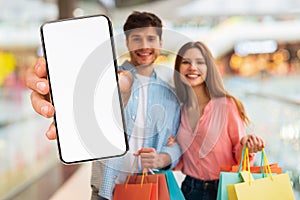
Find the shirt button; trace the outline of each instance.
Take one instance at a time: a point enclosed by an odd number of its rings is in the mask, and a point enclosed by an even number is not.
[[[135,99],[138,99],[138,96],[134,96]]]
[[[133,121],[135,119],[135,115],[132,115],[131,119],[132,117]]]

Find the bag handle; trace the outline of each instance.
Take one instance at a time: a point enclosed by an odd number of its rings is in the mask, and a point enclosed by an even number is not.
[[[245,146],[244,145],[242,152],[241,158],[240,160],[240,164],[238,170],[238,172],[245,171],[246,171],[247,159],[248,158],[249,158],[248,148]]]
[[[269,163],[264,149],[263,147],[262,152],[263,162],[265,169],[263,173],[264,175],[265,173],[267,177],[271,176],[270,177],[273,182],[273,177]],[[248,155],[247,161],[246,161],[249,167],[247,168],[248,176],[249,174],[248,181],[249,185],[251,185],[251,183],[254,179],[251,178],[252,174],[251,176],[250,165],[250,160]],[[245,154],[249,153],[248,152],[248,149],[246,146]]]
[[[263,147],[262,152],[264,163],[265,169],[265,173],[268,177],[268,174],[271,178],[272,181],[273,179],[272,173],[267,157],[264,149]]]
[[[136,166],[137,160],[137,156],[135,156],[134,160],[129,173],[127,176],[127,178],[125,183],[125,187],[126,189],[129,182],[131,175],[133,172],[134,167]]]
[[[138,168],[137,159],[140,154],[140,150],[138,153],[138,155],[134,155],[135,157],[129,173],[127,176],[127,178],[125,183],[125,187],[126,189],[129,183],[130,178],[134,171],[134,166],[137,172],[138,170]],[[149,183],[149,179],[148,175],[147,168],[144,168],[142,172],[141,184],[141,188],[144,182],[144,178],[146,183]],[[137,174],[134,175],[135,182],[137,178]],[[154,173],[151,169],[148,169],[153,175]],[[146,176],[146,180],[145,178]]]
[[[249,151],[248,147],[245,147],[245,154],[243,162],[244,160],[244,164],[242,172],[246,172],[248,176],[247,181],[248,179],[249,183],[250,185],[253,178],[251,174],[250,167],[250,162]],[[243,174],[242,175],[243,177]],[[245,177],[244,178],[245,180]]]
[[[246,165],[251,162],[246,160],[249,158],[250,160],[249,151],[249,150],[245,145],[244,148],[243,148],[240,162],[238,170],[238,172],[243,171],[247,171],[249,165]],[[270,171],[270,166],[268,162],[266,154],[264,148],[261,151],[261,157],[260,168],[260,172],[264,174],[273,174]]]
[[[249,171],[250,173],[250,164],[249,151],[248,147],[245,148],[245,152],[244,161],[243,159],[244,163],[243,170],[241,171]]]

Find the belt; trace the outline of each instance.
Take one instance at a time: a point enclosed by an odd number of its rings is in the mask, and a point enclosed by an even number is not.
[[[205,188],[203,189],[210,187],[208,188],[213,188],[217,189],[218,187],[219,180],[202,180],[191,177],[187,175],[185,179],[186,182],[189,182],[187,183],[195,188]]]

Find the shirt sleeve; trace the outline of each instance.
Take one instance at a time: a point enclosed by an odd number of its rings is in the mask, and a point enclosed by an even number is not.
[[[168,120],[170,121],[163,131],[165,136],[163,145],[162,152],[166,153],[170,156],[171,160],[171,164],[170,167],[171,169],[175,167],[177,164],[181,156],[181,149],[178,143],[174,144],[176,145],[168,146],[166,145],[169,137],[172,136],[173,136],[176,138],[177,133],[180,122],[180,117],[181,115],[180,108],[179,104],[176,104],[175,113],[169,113],[168,119],[174,119],[172,120]]]
[[[122,158],[113,158],[115,159],[110,159],[105,162],[105,167],[101,185],[100,189],[98,194],[102,197],[109,199],[112,199],[113,197],[113,191],[115,187],[115,183],[117,176],[118,176],[121,169],[122,162]]]

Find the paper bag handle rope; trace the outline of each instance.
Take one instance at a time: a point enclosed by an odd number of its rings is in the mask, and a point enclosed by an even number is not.
[[[247,171],[248,172],[248,176],[249,184],[251,184],[252,176],[251,178],[250,164],[249,151],[247,146],[245,149],[245,153],[244,162],[243,171]]]
[[[273,182],[273,178],[271,170],[269,164],[264,148],[262,150],[263,159],[265,168],[265,173],[267,177],[270,176],[270,177]],[[245,151],[245,155],[247,164],[249,167],[247,167],[247,171],[249,175],[248,182],[250,186],[251,182],[254,179],[251,179],[250,165],[250,161],[248,152],[248,148],[246,147]],[[244,166],[243,171],[245,168]],[[248,157],[247,155],[248,153]],[[244,162],[245,164],[245,161]]]
[[[238,170],[239,172],[241,171],[245,171],[249,168],[247,168],[247,164],[251,161],[247,162],[248,157],[250,159],[249,153],[249,149],[245,146],[242,151],[241,159]],[[260,162],[261,169],[261,173],[264,173],[268,175],[268,174],[272,174],[271,169],[270,171],[270,166],[268,162],[268,161],[264,148],[263,148],[261,152],[261,164]]]
[[[137,163],[137,161],[138,155],[135,155],[135,157],[129,173],[126,180],[125,184],[125,188],[127,188],[131,175],[133,172],[135,166],[137,171],[138,168]],[[142,174],[141,182],[140,184],[142,188],[144,182],[144,178],[146,182],[147,180],[147,184],[149,181],[147,175],[147,170],[148,169],[144,168]],[[145,178],[146,176],[146,180]]]
[[[262,149],[262,153],[264,161],[264,165],[266,169],[265,172],[266,170],[266,174],[267,176],[270,175],[272,181],[273,179],[272,172],[270,168],[270,167],[266,154],[264,148]]]
[[[261,162],[261,167],[263,166],[264,168],[264,170],[260,173],[266,174],[266,176],[271,176],[272,178],[272,172],[267,158],[264,148],[262,150],[262,160],[263,164]],[[250,163],[249,158],[249,154],[247,160],[248,166]],[[247,168],[247,171],[250,171],[250,169],[248,170]],[[248,152],[248,149],[245,150]]]
[[[244,149],[243,147],[241,158],[239,167],[238,172],[242,171],[246,171],[247,158],[249,158],[248,148],[245,146],[244,145]],[[247,148],[247,153],[246,151]]]

